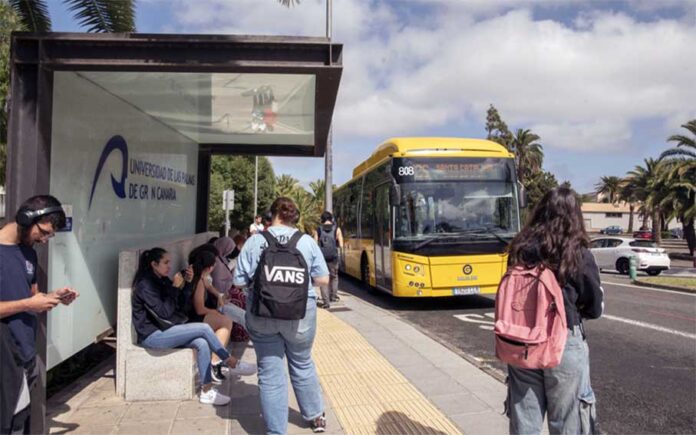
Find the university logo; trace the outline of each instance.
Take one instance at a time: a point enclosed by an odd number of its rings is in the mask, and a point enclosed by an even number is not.
[[[121,135],[116,135],[109,139],[103,150],[96,169],[91,190],[88,209],[91,207],[96,186],[101,172],[106,161],[111,154],[116,151],[120,151],[122,156],[122,168],[120,176],[118,180],[111,174],[111,181],[114,192],[119,198],[126,198],[126,185],[128,158],[128,148],[125,140]]]

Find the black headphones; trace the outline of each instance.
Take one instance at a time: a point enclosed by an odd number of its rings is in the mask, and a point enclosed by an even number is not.
[[[25,208],[18,211],[16,215],[16,223],[23,227],[28,227],[34,224],[36,221],[44,216],[54,213],[60,212],[64,212],[63,208],[59,206],[54,206],[50,207],[47,207],[39,210],[33,211]]]

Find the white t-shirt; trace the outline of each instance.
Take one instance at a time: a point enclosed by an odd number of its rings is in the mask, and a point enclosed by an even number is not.
[[[250,234],[254,234],[258,232],[260,232],[264,230],[264,226],[265,225],[261,224],[252,223],[249,228],[249,230]]]

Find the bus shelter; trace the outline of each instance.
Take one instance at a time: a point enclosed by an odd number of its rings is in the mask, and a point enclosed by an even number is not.
[[[41,290],[69,285],[81,290],[79,305],[41,316],[38,342],[42,386],[46,371],[111,331],[116,319],[118,250],[137,244],[206,231],[212,154],[324,156],[342,70],[342,46],[324,38],[210,35],[18,33],[12,35],[8,138],[7,215],[13,216],[20,203],[31,195],[51,193],[65,205],[69,226],[47,245],[37,247],[39,258],[38,280]],[[39,396],[37,412],[43,414],[44,398]]]

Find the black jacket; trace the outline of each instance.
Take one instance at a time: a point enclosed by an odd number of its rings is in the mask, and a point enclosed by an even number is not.
[[[159,329],[150,317],[144,305],[146,305],[158,315],[161,319],[171,319],[172,315],[179,309],[179,305],[185,290],[174,287],[172,282],[168,277],[159,278],[154,273],[149,272],[135,284],[132,296],[132,320],[138,336],[138,343],[142,342],[144,339],[155,331]]]
[[[582,318],[591,319],[599,318],[602,314],[603,308],[603,291],[600,285],[600,280],[599,269],[591,252],[587,249],[583,248],[582,253],[582,264],[578,275],[569,278],[563,288],[564,302],[568,327],[570,328],[580,324]],[[531,265],[539,261],[538,258],[537,252],[525,252],[524,259],[526,264]]]

